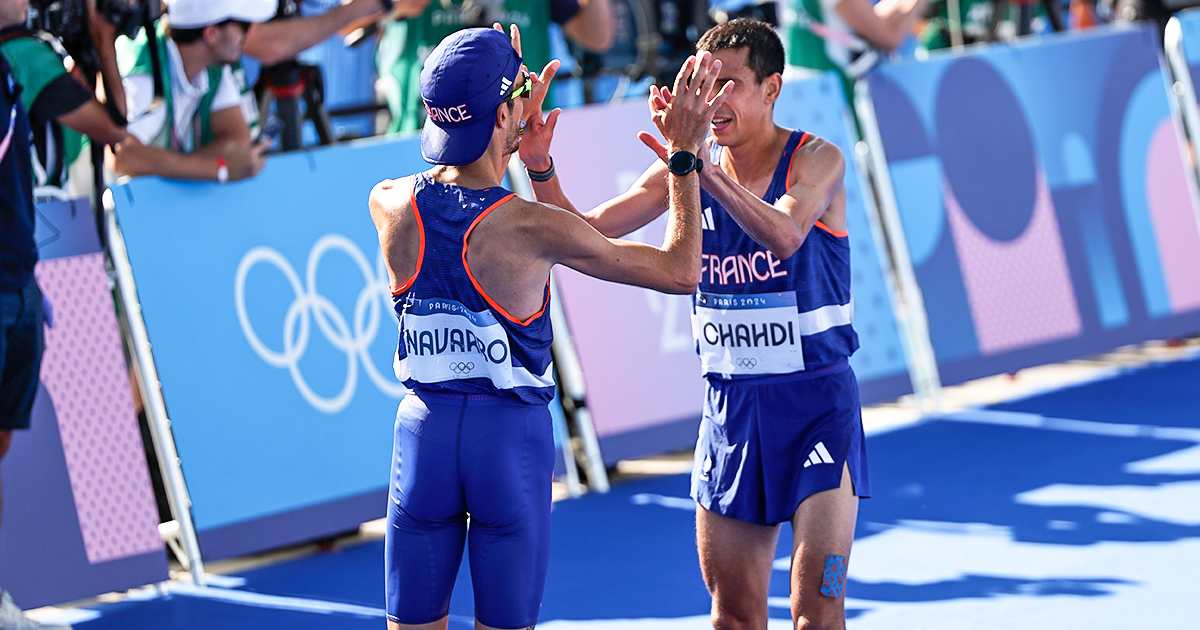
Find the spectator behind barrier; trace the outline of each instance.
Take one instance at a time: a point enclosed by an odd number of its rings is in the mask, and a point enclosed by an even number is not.
[[[422,127],[426,114],[420,97],[419,76],[425,59],[433,48],[446,36],[463,28],[489,26],[494,22],[517,25],[527,36],[523,52],[523,62],[531,71],[540,73],[550,59],[549,29],[551,21],[561,25],[565,36],[591,52],[605,52],[612,44],[614,28],[612,8],[608,0],[501,0],[494,2],[479,0],[440,0],[433,3],[419,16],[388,23],[384,28],[377,53],[377,73],[392,119],[387,132],[413,131]],[[552,109],[553,105],[548,98],[545,107]]]
[[[421,14],[430,0],[350,0],[336,6],[324,13],[285,20],[273,20],[254,26],[247,35],[244,52],[268,65],[285,61],[339,33],[360,24],[380,19],[389,11],[397,18],[404,18]],[[298,14],[297,0],[278,0],[277,18]]]
[[[229,65],[239,61],[250,25],[267,20],[276,12],[274,0],[166,0],[167,16],[151,34],[144,29],[136,39],[121,38],[116,45],[126,98],[129,137],[113,151],[112,167],[118,173],[131,176],[152,175],[183,179],[233,181],[254,176],[264,167],[267,142],[253,144],[250,130],[241,108],[242,90]]]
[[[114,144],[122,141],[126,136],[124,127],[117,125],[84,84],[69,72],[64,62],[67,55],[56,39],[48,33],[31,31],[26,27],[28,3],[14,0],[0,0],[4,9],[0,17],[4,24],[0,32],[0,51],[13,69],[12,76],[22,88],[20,98],[28,114],[32,131],[34,183],[36,187],[48,186],[63,189],[67,187],[68,169],[84,152],[86,135],[103,144]],[[88,189],[71,191],[75,196],[87,194]]]
[[[786,0],[783,23],[788,66],[818,71],[838,70],[846,84],[846,97],[852,98],[852,80],[866,70],[876,50],[891,51],[897,49],[914,30],[918,20],[924,16],[929,6],[929,0],[883,0],[872,6],[871,0]]]

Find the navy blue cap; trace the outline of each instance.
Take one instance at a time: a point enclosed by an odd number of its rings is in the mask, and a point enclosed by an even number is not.
[[[422,134],[421,147],[424,159],[432,164],[451,165],[467,165],[481,158],[486,150],[493,133],[495,109],[506,99],[520,70],[522,61],[505,33],[491,28],[472,28],[458,31],[444,38],[426,59],[420,77],[420,90],[428,115]]]

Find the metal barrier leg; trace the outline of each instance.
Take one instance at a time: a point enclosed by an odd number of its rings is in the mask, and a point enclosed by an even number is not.
[[[866,81],[856,82],[854,99],[867,150],[865,163],[874,183],[869,189],[874,191],[879,222],[886,240],[885,257],[889,259],[895,277],[894,288],[897,294],[895,312],[901,338],[908,360],[910,376],[919,408],[929,411],[939,410],[942,404],[940,375],[929,332],[928,319],[920,287],[916,279],[903,229],[878,126]]]
[[[144,401],[155,449],[158,455],[165,481],[169,505],[178,527],[178,537],[184,552],[181,564],[191,572],[194,583],[201,586],[207,583],[197,535],[191,513],[191,505],[167,414],[146,328],[141,312],[132,270],[121,232],[117,224],[111,190],[104,192],[103,201],[107,241],[117,281],[118,295],[128,328],[133,366]],[[166,542],[176,548],[168,537]]]

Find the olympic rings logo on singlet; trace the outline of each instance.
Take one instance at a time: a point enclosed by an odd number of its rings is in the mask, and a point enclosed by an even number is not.
[[[449,364],[450,371],[459,376],[463,376],[468,375],[475,369],[475,362],[454,362]]]
[[[507,332],[490,311],[474,312],[457,301],[445,298],[409,299],[405,303],[401,324],[402,341],[407,357],[396,362],[396,373],[400,380],[428,384],[466,378],[487,378],[498,389],[510,389],[520,386],[545,387],[547,379],[553,385],[549,375],[535,375],[522,366],[514,366]]]
[[[794,292],[728,295],[699,292],[694,296],[693,330],[701,360],[703,374],[743,375],[780,374],[804,370],[802,345],[796,296]]]

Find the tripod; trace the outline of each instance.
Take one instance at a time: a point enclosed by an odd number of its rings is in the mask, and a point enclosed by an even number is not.
[[[284,125],[280,137],[282,151],[291,151],[301,148],[303,122],[308,120],[313,122],[321,145],[332,144],[334,140],[329,114],[325,106],[323,77],[320,67],[293,59],[264,68],[255,88],[259,111],[266,114],[273,100],[276,115]],[[302,98],[306,106],[305,113],[301,113],[300,102]]]

